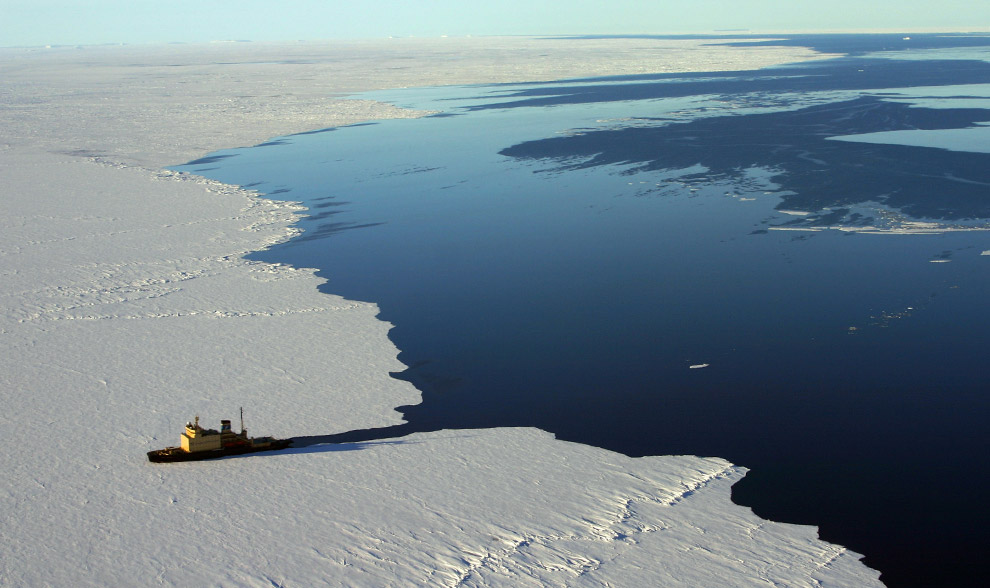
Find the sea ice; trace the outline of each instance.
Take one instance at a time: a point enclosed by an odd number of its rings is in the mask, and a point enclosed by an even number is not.
[[[298,207],[261,200],[244,190],[158,169],[177,154],[190,159],[208,150],[294,130],[328,127],[327,103],[312,90],[351,48],[295,46],[202,49],[247,52],[224,62],[186,48],[108,48],[36,55],[3,53],[3,100],[17,107],[0,110],[6,140],[0,147],[4,210],[0,223],[0,324],[3,451],[0,509],[6,514],[0,546],[0,584],[15,586],[111,586],[438,585],[880,586],[877,574],[846,549],[817,540],[815,528],[767,522],[730,502],[729,488],[745,471],[717,458],[665,456],[634,459],[592,447],[566,443],[534,429],[453,430],[369,443],[314,446],[226,460],[163,465],[148,463],[145,451],[176,443],[181,424],[198,413],[206,422],[232,417],[244,405],[252,434],[317,435],[400,422],[394,407],[419,399],[412,386],[387,375],[401,366],[375,306],[318,293],[312,270],[245,261],[241,255],[286,238]],[[232,123],[228,113],[282,104],[269,98],[205,107],[202,96],[236,88],[246,96],[281,96],[287,111],[273,111],[258,128]],[[435,46],[416,55],[424,81],[449,67]],[[313,62],[273,67],[269,56],[302,52]],[[471,68],[491,47],[476,46]],[[511,79],[537,74],[512,69]],[[388,62],[388,49],[370,53]]]

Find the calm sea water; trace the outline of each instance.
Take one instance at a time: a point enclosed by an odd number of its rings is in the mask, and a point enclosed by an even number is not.
[[[442,112],[439,116],[345,127],[281,138],[254,148],[221,152],[178,168],[304,203],[311,209],[300,237],[252,257],[320,269],[327,292],[378,303],[408,370],[394,375],[412,382],[423,392],[423,403],[402,408],[407,425],[297,440],[302,443],[379,438],[429,430],[510,426],[537,426],[559,437],[635,455],[693,454],[720,456],[752,469],[732,497],[768,519],[819,525],[821,536],[862,553],[889,586],[967,584],[977,578],[987,537],[986,472],[988,403],[985,370],[990,321],[990,153],[990,40],[949,36],[824,36],[775,41],[850,52],[846,58],[747,72],[654,75],[522,85],[416,89],[369,97]],[[940,230],[918,235],[918,223],[933,223]]]

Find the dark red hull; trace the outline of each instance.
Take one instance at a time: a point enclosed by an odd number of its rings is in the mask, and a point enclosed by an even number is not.
[[[164,463],[205,460],[252,453],[285,449],[293,442],[290,438],[285,440],[273,440],[271,444],[259,447],[245,446],[239,446],[207,451],[187,452],[175,447],[147,452],[149,461],[157,463]]]

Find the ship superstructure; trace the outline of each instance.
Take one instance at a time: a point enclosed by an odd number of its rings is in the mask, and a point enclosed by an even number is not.
[[[253,438],[249,437],[243,423],[243,408],[241,414],[241,433],[235,433],[231,428],[231,420],[221,420],[221,430],[205,429],[199,425],[199,417],[195,416],[195,421],[187,423],[180,437],[180,445],[148,452],[148,459],[153,462],[167,462],[201,460],[262,451],[276,450],[288,447],[291,443],[291,439],[278,439],[271,437],[263,437]]]

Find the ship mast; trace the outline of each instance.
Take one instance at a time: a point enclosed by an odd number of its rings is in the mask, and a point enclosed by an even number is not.
[[[240,413],[241,431],[242,435],[246,434],[246,431],[244,426],[243,415],[243,407],[240,407]]]

